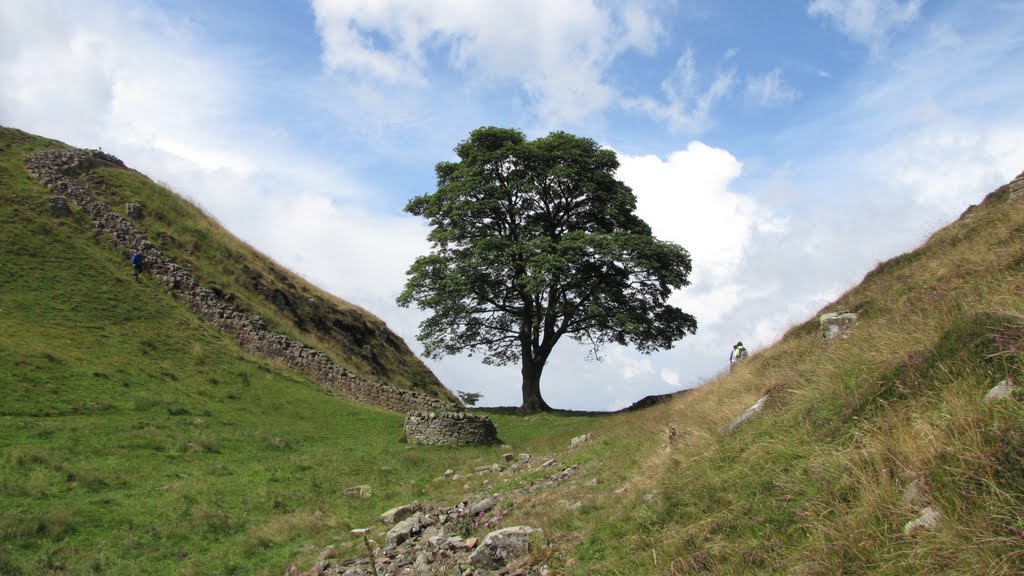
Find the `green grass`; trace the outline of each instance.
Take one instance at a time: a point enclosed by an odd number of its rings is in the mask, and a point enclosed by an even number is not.
[[[148,277],[137,283],[126,260],[107,239],[94,237],[91,225],[79,212],[61,220],[48,214],[49,193],[29,180],[19,163],[26,153],[54,143],[0,128],[0,267],[0,574],[280,574],[294,558],[309,564],[322,546],[351,542],[350,528],[377,525],[376,516],[387,508],[416,499],[459,500],[464,487],[431,482],[449,467],[461,471],[500,460],[503,447],[454,449],[410,446],[402,442],[402,416],[330,397],[304,377],[246,355],[233,341],[201,322]],[[564,446],[595,419],[546,415],[525,420],[496,416],[501,436],[519,453]],[[374,494],[366,499],[346,494],[346,488],[369,483]],[[159,208],[147,198],[151,216]]]
[[[100,167],[83,176],[96,196],[124,216],[128,202],[142,204],[144,217],[133,222],[161,251],[192,271],[204,286],[211,288],[240,308],[264,317],[270,330],[288,335],[320,349],[353,372],[367,379],[424,392],[451,401],[454,397],[394,333],[380,320],[361,308],[323,292],[234,237],[201,209],[139,173],[111,167]]]
[[[330,398],[302,377],[244,355],[234,343],[204,325],[149,280],[134,283],[127,262],[79,215],[56,220],[47,213],[47,194],[24,176],[19,157],[52,142],[0,129],[0,267],[0,573],[278,574],[296,557],[306,569],[322,546],[351,543],[350,527],[376,526],[377,513],[414,499],[453,503],[475,493],[501,492],[505,523],[543,527],[552,541],[536,558],[564,575],[787,574],[1021,574],[1024,570],[1024,396],[988,405],[980,398],[1003,377],[1024,381],[1024,203],[1001,188],[956,223],[935,233],[922,247],[881,265],[824,311],[856,310],[861,316],[848,338],[826,345],[813,318],[791,329],[779,342],[697,390],[644,411],[611,416],[491,415],[506,446],[454,449],[407,446],[401,442],[401,417]],[[115,206],[141,199],[148,234],[203,278],[282,331],[328,348],[337,357],[350,353],[338,335],[310,329],[319,311],[277,309],[259,287],[266,284],[294,296],[312,290],[231,238],[192,207],[170,201],[162,189],[126,172],[100,169],[91,178]],[[550,473],[536,471],[507,482],[476,475],[463,482],[434,482],[448,467],[463,473],[509,452],[556,456],[579,470],[564,483],[519,501],[508,492]],[[721,428],[767,392],[772,396],[764,413],[724,437]],[[944,513],[937,528],[906,535],[902,529],[927,504]],[[367,500],[345,494],[346,487],[370,483],[375,494]],[[585,447],[565,452],[569,439],[589,431],[594,437]],[[904,503],[905,489],[916,480],[924,487],[921,499]],[[669,445],[669,425],[679,432]],[[321,295],[338,311],[345,306]]]

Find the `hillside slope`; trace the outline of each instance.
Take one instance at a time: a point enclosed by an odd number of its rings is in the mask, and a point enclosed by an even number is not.
[[[98,162],[76,174],[76,180],[87,186],[93,196],[124,217],[131,206],[137,213],[129,220],[160,252],[185,269],[202,285],[241,312],[259,315],[270,331],[283,334],[325,352],[336,362],[364,379],[427,393],[441,399],[452,400],[453,396],[395,334],[380,320],[364,310],[320,290],[235,238],[199,208],[135,171],[107,163]],[[14,141],[29,142],[33,138],[15,130],[0,128],[0,146],[23,161],[25,154],[20,155]]]
[[[557,536],[550,561],[568,574],[806,574],[1024,574],[1024,271],[1024,173],[912,251],[883,263],[821,313],[851,311],[859,315],[855,324],[833,342],[824,338],[817,317],[789,330],[779,342],[693,392],[639,413],[617,415],[594,430],[595,441],[573,455],[581,470],[576,482],[518,512]],[[725,426],[765,395],[764,411],[728,433]],[[1015,387],[1007,399],[985,400],[986,393],[1002,381]],[[922,526],[917,520],[935,520],[934,526]]]
[[[92,221],[76,207],[65,217],[50,214],[51,192],[30,178],[23,167],[26,155],[63,145],[12,129],[0,129],[0,496],[0,574],[280,574],[296,557],[310,563],[322,546],[350,544],[349,528],[370,525],[382,510],[420,498],[456,499],[460,487],[432,483],[449,467],[465,470],[500,459],[502,447],[444,448],[412,446],[402,443],[402,415],[333,397],[301,374],[247,354],[232,338],[207,324],[147,274],[137,283],[123,253],[113,249],[110,237],[95,235]],[[102,178],[131,180],[149,191],[127,190],[148,212],[142,220],[160,221],[168,244],[196,237],[194,250],[178,247],[214,280],[234,270],[230,262],[212,266],[203,259],[215,253],[251,267],[275,265],[227,237],[200,213],[135,174],[121,170]],[[504,439],[524,452],[564,444],[594,419],[544,416],[520,424],[516,419],[496,417]],[[280,270],[278,279],[326,306],[331,299]],[[383,325],[354,307],[330,317],[347,315],[377,331]],[[297,337],[308,338],[316,331],[290,328],[282,316],[274,321]],[[379,369],[398,375],[417,366],[412,360]],[[163,222],[163,203],[185,215]],[[243,286],[235,293],[235,302],[245,306]]]

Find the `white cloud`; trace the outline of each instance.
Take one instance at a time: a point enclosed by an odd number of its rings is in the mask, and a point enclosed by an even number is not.
[[[700,76],[697,70],[696,58],[692,47],[688,47],[679,57],[672,72],[661,83],[663,98],[659,99],[649,96],[625,97],[620,101],[623,108],[642,112],[660,120],[667,121],[674,130],[680,130],[695,134],[704,131],[711,122],[711,112],[713,107],[729,94],[735,82],[735,69],[717,70],[710,82],[702,86]],[[734,53],[730,51],[726,53],[726,60],[731,59]]]
[[[823,17],[833,22],[841,32],[870,48],[876,54],[883,47],[892,31],[908,25],[917,19],[925,0],[907,0],[903,3],[896,0],[813,0],[808,6],[808,14],[815,17]]]
[[[443,64],[468,75],[471,81],[494,88],[495,83],[508,82],[522,90],[535,105],[539,116],[554,122],[579,120],[608,106],[616,94],[603,78],[606,67],[622,52],[631,49],[651,52],[662,32],[657,20],[644,3],[628,3],[616,9],[606,9],[589,0],[466,3],[453,0],[423,0],[412,3],[395,0],[364,2],[354,0],[313,0],[313,7],[322,39],[324,63],[330,70],[393,84],[429,84],[438,53],[448,55]]]
[[[742,164],[726,150],[712,147],[694,140],[683,150],[674,152],[664,159],[654,156],[637,156],[621,155],[618,177],[632,188],[637,197],[637,212],[651,227],[657,237],[678,243],[691,252],[694,265],[693,282],[721,282],[729,277],[741,260],[752,229],[762,218],[753,202],[729,190],[729,184],[741,174]]]
[[[746,81],[745,92],[748,98],[758,105],[765,107],[773,107],[789,103],[797,99],[800,94],[798,90],[786,84],[781,75],[781,70],[777,68],[761,76],[749,76]]]

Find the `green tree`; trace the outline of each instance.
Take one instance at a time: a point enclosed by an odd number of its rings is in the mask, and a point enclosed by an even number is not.
[[[411,264],[398,304],[433,311],[421,324],[418,336],[429,358],[465,352],[482,353],[485,365],[521,362],[523,409],[530,412],[550,409],[540,393],[540,378],[553,347],[564,336],[589,346],[595,359],[604,343],[630,345],[645,353],[670,348],[675,341],[696,331],[696,319],[666,302],[673,290],[687,285],[692,262],[686,249],[654,237],[649,226],[635,214],[636,198],[631,189],[614,177],[619,164],[614,152],[600,147],[595,141],[559,131],[529,142],[519,130],[487,127],[475,130],[455,148],[460,161],[437,163],[437,191],[411,199],[404,211],[429,220],[431,251]]]

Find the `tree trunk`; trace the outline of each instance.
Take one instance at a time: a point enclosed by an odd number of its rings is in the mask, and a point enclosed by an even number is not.
[[[542,398],[540,390],[540,380],[545,362],[543,358],[539,360],[524,352],[523,359],[522,372],[522,385],[523,401],[521,410],[528,413],[550,411],[551,409]]]

